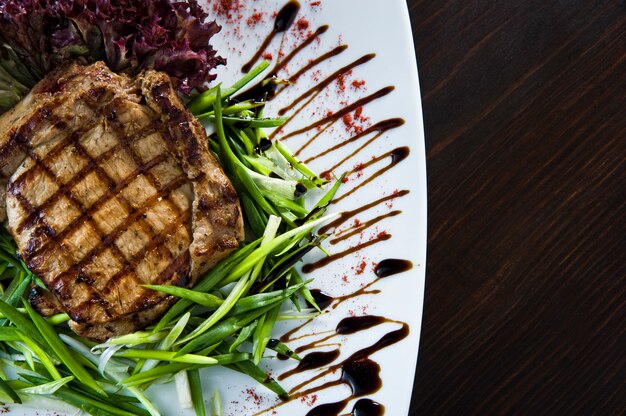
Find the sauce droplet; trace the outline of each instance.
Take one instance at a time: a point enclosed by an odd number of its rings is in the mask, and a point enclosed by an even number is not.
[[[338,349],[325,352],[313,352],[308,354],[302,358],[297,367],[279,376],[278,380],[283,380],[289,376],[309,370],[323,367],[330,364],[338,358],[341,352]]]
[[[323,310],[327,308],[333,302],[334,298],[318,289],[313,289],[310,291],[313,297],[313,298],[319,307],[319,308]]]
[[[382,382],[379,375],[380,371],[380,365],[368,358],[361,358],[363,359],[351,360],[344,363],[342,367],[342,380],[350,386],[355,397],[373,393],[380,389]]]
[[[280,33],[285,31],[292,25],[294,20],[300,9],[300,5],[298,1],[292,0],[287,3],[278,13],[275,19],[274,28],[274,33]]]
[[[409,270],[414,266],[411,262],[407,260],[395,259],[386,259],[381,261],[376,265],[375,269],[375,273],[379,278],[383,278],[404,272]]]
[[[348,317],[341,320],[338,324],[336,328],[336,333],[344,335],[351,334],[379,325],[388,321],[386,318],[378,316],[370,315],[363,316],[353,317]]]
[[[252,69],[252,65],[258,60],[273,39],[277,34],[285,32],[293,23],[300,9],[300,3],[295,0],[291,0],[280,10],[276,16],[273,29],[265,39],[255,54],[242,68],[242,72],[247,73]]]
[[[309,411],[305,416],[338,416],[341,411],[346,405],[345,401],[341,401],[339,402],[324,404],[317,406]]]
[[[351,413],[352,416],[382,416],[384,413],[384,406],[370,399],[359,399],[355,404]]]

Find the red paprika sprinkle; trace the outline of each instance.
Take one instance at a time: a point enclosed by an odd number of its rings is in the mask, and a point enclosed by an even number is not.
[[[354,90],[359,90],[365,86],[366,82],[365,80],[356,80],[352,81],[351,85]]]
[[[247,25],[250,26],[254,26],[263,21],[263,13],[261,12],[257,12],[253,14],[247,19]]]

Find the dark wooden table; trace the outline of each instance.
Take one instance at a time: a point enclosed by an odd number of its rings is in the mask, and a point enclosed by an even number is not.
[[[626,6],[624,1],[468,0],[409,0],[422,89],[428,163],[429,218],[428,261],[423,329],[410,415],[543,415],[626,415],[626,234],[624,229],[626,137]]]

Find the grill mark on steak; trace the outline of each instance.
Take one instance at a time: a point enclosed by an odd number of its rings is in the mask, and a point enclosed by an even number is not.
[[[56,234],[58,239],[62,240],[69,234],[73,232],[86,220],[92,216],[113,197],[120,197],[119,194],[128,184],[134,180],[139,173],[137,169],[124,180],[115,185],[110,193],[106,193],[93,203],[89,208],[82,211],[80,215],[70,222],[66,228]],[[179,177],[162,189],[165,194],[178,188],[184,184],[186,178]],[[144,166],[154,167],[163,162],[168,157],[164,155],[159,155],[146,163]],[[131,213],[134,219],[144,214],[147,207],[143,210],[138,210],[137,213]],[[156,197],[152,197],[150,200],[153,204],[156,200]],[[85,178],[88,175],[83,175],[77,182]],[[36,221],[40,213],[38,212],[33,221]],[[66,194],[65,193],[56,193],[61,197]],[[110,150],[113,154],[117,146]],[[20,194],[21,199],[28,203],[24,198]],[[45,244],[42,248],[46,248]],[[159,194],[158,196],[164,196]],[[36,253],[30,253],[33,255]]]
[[[94,259],[97,255],[102,253],[106,249],[114,245],[115,240],[134,222],[148,210],[158,199],[163,197],[167,193],[179,188],[186,183],[186,178],[179,177],[163,188],[161,192],[156,194],[146,201],[146,203],[139,209],[132,213],[110,233],[101,236],[100,241],[89,253],[87,253],[81,261],[75,264],[63,274],[59,275],[50,285],[57,286],[59,282],[66,274],[75,273]],[[126,262],[126,258],[123,256],[116,259]],[[163,233],[158,234],[164,238]],[[155,243],[152,239],[150,244]]]
[[[167,268],[160,273],[154,284],[162,284],[173,275],[177,275],[177,280],[168,282],[169,284],[179,286],[186,286],[188,282],[189,266],[190,255],[188,251],[185,251],[170,263]],[[143,296],[140,296],[138,301],[142,306],[139,311],[147,309],[168,299],[177,299],[168,295],[161,298],[150,297],[149,294],[155,291],[151,289],[146,289]]]
[[[46,222],[44,218],[38,217],[39,226],[34,230],[33,235],[29,240],[24,250],[28,253],[36,251],[43,245],[41,241],[44,235],[52,239],[56,236],[52,227]],[[24,208],[28,210],[30,209],[34,209],[31,203],[20,193],[12,194]]]
[[[29,301],[36,311],[43,316],[48,317],[64,311],[61,304],[58,301],[49,291],[35,285],[32,288],[29,294]]]
[[[116,289],[119,281],[125,277],[129,277],[134,280],[135,284],[139,287],[145,283],[138,280],[136,275],[129,273],[131,268],[136,266],[144,256],[153,250],[163,250],[162,244],[169,236],[169,234],[174,232],[179,228],[184,225],[183,221],[178,221],[171,224],[159,234],[157,238],[150,241],[150,243],[132,257],[127,263],[128,265],[123,268],[111,277],[109,281],[102,291],[98,292],[101,298],[112,293]],[[171,251],[168,251],[170,259],[168,266],[160,273],[157,279],[159,285],[176,274],[178,280],[169,283],[174,285],[183,286],[188,283],[189,266],[182,262],[189,260],[189,252],[185,251],[175,259]],[[72,309],[72,319],[77,322],[84,322],[79,311],[89,310],[87,308],[94,305],[102,306],[106,313],[108,304],[104,303],[95,303],[90,299]],[[140,310],[152,306],[160,301],[161,297],[158,298],[147,296],[151,292],[146,290],[145,295],[140,296],[141,301],[139,301],[143,306]],[[53,290],[58,290],[55,286],[68,279],[72,280],[73,275],[59,277],[60,282],[53,282]]]
[[[173,234],[182,226],[184,226],[182,219],[189,214],[189,211],[185,211],[182,216],[175,221],[171,223],[154,238],[139,251],[134,255],[131,258],[128,262],[131,266],[122,268],[121,270],[112,277],[103,290],[104,293],[110,293],[110,286],[114,285],[117,279],[121,278],[128,272],[128,268],[136,266],[140,261],[144,257],[153,250],[161,247],[162,243]],[[174,258],[174,255],[168,250],[170,259]]]
[[[67,312],[71,319],[75,322],[79,323],[86,322],[86,319],[82,317],[88,312],[93,312],[93,307],[97,308],[102,309],[102,312],[109,318],[113,316],[110,312],[106,301],[103,300],[102,297],[94,297],[92,296],[86,301],[68,310]],[[93,290],[89,285],[83,285],[91,290]]]
[[[162,83],[151,87],[152,97],[159,107],[180,130],[181,136],[191,137],[184,150],[185,154],[183,158],[194,163],[197,160],[200,149],[199,143],[193,139],[193,132],[192,132],[188,121],[181,110],[173,106],[168,96],[168,91],[169,85]],[[174,147],[175,139],[184,139],[184,137],[175,138],[170,135],[167,135],[167,142],[169,146]]]
[[[110,149],[94,159],[82,146],[79,141],[82,136],[97,126],[97,122],[87,128],[73,133],[64,139],[46,154],[44,159],[39,158],[26,143],[22,143],[21,148],[36,164],[47,171],[51,179],[57,183],[59,190],[52,195],[42,204],[35,208],[27,201],[23,197],[19,199],[23,206],[31,213],[17,228],[18,232],[22,232],[27,227],[33,224],[45,209],[51,206],[64,196],[69,198],[79,207],[83,208],[81,215],[72,223],[73,227],[67,227],[62,232],[64,236],[72,232],[86,218],[90,217],[103,205],[113,197],[121,197],[117,194],[122,190],[140,174],[144,173],[166,160],[168,156],[164,154],[157,156],[145,164],[138,160],[137,155],[124,141],[120,141]],[[87,165],[77,174],[72,177],[69,182],[62,184],[53,172],[49,171],[45,162],[54,159],[65,149],[68,144],[73,144],[87,161]],[[97,203],[92,205],[89,209],[85,209],[81,203],[71,196],[71,189],[94,170],[98,173],[99,177],[110,184],[111,192],[103,195]],[[100,167],[100,163],[122,148],[126,150],[131,154],[138,168],[124,180],[117,184]],[[12,182],[10,191],[20,187],[23,182],[36,173],[33,169],[29,169]],[[143,135],[148,136],[157,132],[152,128]],[[168,199],[172,208],[178,211],[178,207]],[[125,200],[128,210],[133,211],[129,203]],[[145,230],[154,236],[154,230],[150,229]],[[28,123],[33,129],[37,124]],[[153,182],[153,186],[158,190],[159,186]],[[118,124],[118,130],[122,130]]]
[[[110,177],[99,164],[95,165],[94,170],[100,179],[109,183],[109,191],[103,195],[108,197],[104,204],[114,198],[115,198],[123,204],[125,210],[131,215],[136,210],[128,200],[120,194],[121,191],[146,170],[143,164],[136,164],[137,168],[133,171],[134,176],[129,176],[122,180],[123,186],[119,192],[113,192],[118,186],[115,180]],[[137,221],[144,231],[148,233],[152,238],[155,234],[155,230],[148,224],[144,221]],[[126,265],[126,259],[115,244],[108,245],[113,249],[117,259]],[[88,152],[84,149],[82,145],[78,144],[81,154],[90,161],[94,160]],[[120,140],[116,146],[123,150],[126,147],[124,141]],[[86,217],[92,217],[97,211],[92,210]],[[101,241],[106,234],[99,230],[101,237]],[[151,162],[156,162],[161,158],[157,157]],[[163,155],[163,160],[167,159],[167,155]],[[81,204],[81,208],[85,211],[85,207]],[[153,164],[156,166],[163,161]],[[157,193],[160,191],[157,188]]]
[[[0,158],[6,158],[14,148],[18,146],[19,143],[25,143],[27,137],[41,121],[45,121],[41,111],[31,116],[28,122],[20,126],[19,130],[9,132],[11,139],[4,144],[5,145],[0,146]]]
[[[95,159],[90,157],[87,162],[87,165],[66,183],[62,185],[60,192],[56,192],[41,205],[34,210],[17,228],[17,232],[21,232],[26,228],[32,226],[33,222],[43,211],[51,206],[63,197],[69,195],[72,188],[87,177],[96,167],[100,163],[122,148],[119,143]],[[161,163],[167,159],[167,155],[162,154],[156,157],[144,164],[123,181],[115,185],[111,192],[115,196],[144,170],[149,169]],[[107,202],[110,198],[110,194],[105,194],[100,199],[90,206],[90,210],[83,210],[79,219],[83,219],[94,212],[101,207],[103,203]],[[23,180],[27,181],[29,177],[20,177],[18,180],[13,182],[11,186],[19,186],[19,182]],[[35,173],[30,169],[21,176],[31,176]],[[65,229],[63,233],[67,231],[73,231]]]
[[[151,169],[144,169],[143,164],[140,157],[133,148],[129,145],[130,139],[126,133],[125,130],[116,117],[115,119],[111,120],[110,124],[116,131],[123,134],[120,141],[122,148],[128,152],[136,165],[140,167],[139,172],[144,175],[153,187],[159,191],[160,183],[149,170]],[[172,210],[175,211],[179,217],[181,213],[177,205],[175,204],[168,198],[166,201]]]
[[[68,195],[70,191],[76,184],[82,180],[94,169],[95,165],[93,160],[89,160],[86,166],[67,182],[61,186],[59,191],[50,196],[47,200],[33,210],[29,210],[30,215],[23,220],[17,227],[17,231],[21,233],[26,228],[32,225],[34,219],[40,215],[43,211],[51,206],[55,203],[62,197]],[[75,133],[68,137],[63,139],[48,153],[43,161],[49,158],[53,158],[57,156],[64,150],[67,145],[76,143],[77,138],[70,137],[78,135]],[[13,188],[21,189],[24,183],[29,181],[36,173],[33,169],[30,169],[11,182],[10,189]],[[110,156],[110,151],[108,151],[106,156]],[[55,175],[54,179],[60,184]],[[32,153],[29,148],[28,153]]]
[[[177,272],[178,280],[169,282],[169,284],[183,287],[188,285],[189,281],[189,264],[190,258],[189,251],[185,251],[176,259],[161,273],[157,279],[157,284],[161,284],[165,283],[169,276],[174,274],[174,272]],[[179,271],[184,270],[184,273]]]
[[[4,160],[13,151],[20,141],[28,145],[25,139],[39,126],[41,122],[46,121],[60,129],[66,127],[66,123],[55,114],[50,112],[46,107],[42,107],[34,114],[29,117],[28,122],[24,123],[15,131],[10,131],[11,140],[0,146],[0,160]],[[54,107],[57,108],[67,103],[71,97],[70,95],[54,95],[49,104]],[[68,82],[76,78],[77,74],[70,77],[64,80]],[[83,99],[90,93],[87,92],[77,98]],[[6,179],[8,177],[0,171],[0,175]],[[37,85],[30,92],[37,92]],[[40,92],[49,92],[44,89]]]
[[[29,253],[34,248],[38,251],[38,242],[40,241],[38,233],[41,233],[51,238],[55,238],[57,234],[44,218],[38,215],[37,218],[37,222],[40,226],[35,229],[35,240],[31,244],[32,238],[29,242],[28,247]],[[36,208],[22,195],[20,187],[9,186],[8,190],[28,212],[33,212]],[[22,142],[17,142],[17,143],[21,150],[37,164],[36,168],[29,169],[32,170],[39,168],[45,171],[42,166],[39,166],[38,159],[29,146]],[[51,179],[56,180],[56,177],[52,174]]]
[[[60,78],[49,83],[43,85],[39,87],[35,86],[35,91],[39,93],[48,93],[53,94],[58,93],[63,91],[66,85],[77,78],[81,74],[70,74],[69,76]]]
[[[49,199],[60,193],[64,187],[62,182],[47,164],[28,146],[21,146],[31,160],[35,162],[37,168],[41,169],[59,188]],[[101,306],[105,314],[110,317],[113,316],[102,296],[92,285],[84,285],[84,287],[90,294],[88,303]],[[85,211],[84,207],[80,200],[74,196],[70,188],[66,188],[65,196],[69,199],[74,206],[81,207]],[[126,263],[125,258],[117,246],[113,244],[110,246],[116,257]],[[89,221],[92,227],[102,236],[105,234],[96,221]],[[92,165],[95,170],[99,169],[92,158],[87,159]],[[50,241],[56,242],[58,246],[63,240],[56,238],[50,239]],[[86,154],[76,139],[74,146],[81,150]],[[50,225],[46,224],[46,229],[51,228]],[[41,217],[41,221],[45,224],[45,220]],[[36,251],[42,251],[41,248]],[[18,199],[21,201],[24,199]]]
[[[58,115],[51,113],[44,107],[29,118],[27,122],[20,126],[17,131],[10,132],[11,139],[6,143],[0,147],[0,161],[5,158],[18,146],[29,156],[32,152],[32,148],[26,139],[42,122],[47,121],[59,129],[66,128],[67,124]],[[69,143],[76,144],[82,136],[92,129],[97,126],[97,119],[92,124],[79,130],[73,132],[68,136],[63,139],[47,153],[44,158],[50,160],[60,155]],[[32,168],[13,180],[11,186],[15,186],[24,181],[26,176],[32,176]],[[63,105],[69,100],[70,96],[61,96],[61,98],[55,100],[52,104],[56,107]],[[89,91],[78,96],[77,99],[81,100],[93,94]],[[65,80],[68,81],[73,79],[77,76],[74,75]],[[18,226],[18,231],[23,230],[23,224]],[[8,178],[3,173],[1,177]],[[57,196],[56,193],[53,197]]]
[[[24,141],[23,137],[28,134],[44,120],[39,113],[30,118],[33,119],[21,127],[28,127],[23,131],[12,133],[13,139],[8,142],[5,146],[0,147],[0,159],[6,156],[15,145],[22,143],[21,147],[27,154],[31,154],[31,147]],[[91,172],[90,166],[97,166],[104,160],[108,158],[124,145],[119,143],[112,148],[94,159],[81,148],[84,157],[88,159],[89,166],[85,167],[80,173],[76,175],[67,183],[63,186],[70,189],[87,175]],[[86,128],[73,132],[67,137],[64,138],[45,155],[45,160],[52,160],[61,154],[68,144],[80,145],[79,141],[82,136],[97,126],[99,123],[94,123]],[[55,202],[67,193],[55,193],[42,206],[36,207],[40,212]],[[13,180],[11,186],[18,186],[29,177],[33,175],[33,170],[28,170],[21,176]],[[52,124],[64,126],[65,122],[55,115],[52,115]],[[141,172],[148,170],[154,166],[138,163]],[[156,126],[151,126],[145,136],[156,133],[157,131]],[[28,220],[16,227],[20,233],[28,224]],[[90,92],[78,97],[80,99],[90,94]],[[30,215],[29,219],[39,214],[39,212]],[[91,165],[94,161],[97,165]],[[100,109],[100,113],[104,112]]]

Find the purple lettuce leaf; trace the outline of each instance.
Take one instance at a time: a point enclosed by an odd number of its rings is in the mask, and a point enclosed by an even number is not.
[[[24,79],[40,79],[53,69],[68,60],[79,58],[89,61],[104,60],[112,70],[134,75],[145,69],[153,69],[163,71],[169,74],[175,87],[184,94],[189,94],[195,89],[201,91],[216,77],[211,72],[216,66],[225,64],[225,59],[219,57],[210,44],[210,38],[222,29],[213,21],[208,21],[208,16],[195,0],[182,1],[168,0],[0,0],[0,43],[12,49],[29,73]]]

